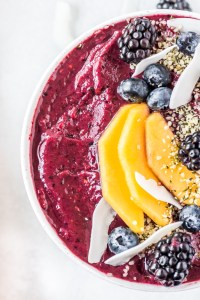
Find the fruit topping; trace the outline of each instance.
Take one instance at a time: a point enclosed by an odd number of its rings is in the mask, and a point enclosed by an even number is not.
[[[184,141],[180,144],[179,152],[178,153],[180,161],[190,170],[192,171],[196,171],[200,170],[200,131],[199,131],[187,136]]]
[[[151,246],[156,243],[168,234],[180,227],[182,224],[182,222],[175,222],[177,223],[172,223],[163,227],[162,227],[156,231],[151,235],[144,241],[140,243],[136,246],[123,252],[113,256],[109,258],[105,261],[105,264],[108,264],[114,266],[118,266],[122,265],[126,263],[132,258]]]
[[[92,220],[92,226],[90,238],[90,245],[88,255],[88,262],[91,263],[97,263],[101,261],[101,258],[107,247],[108,233],[109,227],[115,218],[116,217],[116,213],[104,199],[102,198],[97,204],[93,213]]]
[[[191,205],[189,206],[185,206],[181,211],[179,217],[180,221],[184,222],[183,223],[182,227],[189,232],[196,233],[200,231],[200,207],[196,205]]]
[[[124,173],[119,160],[118,149],[118,145],[121,134],[123,128],[129,112],[134,108],[133,104],[127,105],[120,109],[103,134],[100,139],[98,144],[99,152],[100,173],[101,175],[102,191],[104,199],[106,200],[115,211],[131,230],[137,233],[142,233],[144,229],[144,216],[142,210],[134,204],[134,202],[130,199],[131,195],[129,190],[127,184]]]
[[[122,252],[138,245],[139,241],[138,236],[134,233],[128,228],[126,228],[121,226],[116,228],[110,233],[110,234],[108,238],[108,246],[110,251],[115,254],[118,254]]]
[[[179,48],[180,51],[187,55],[193,55],[195,52],[196,48],[200,42],[200,35],[194,32],[182,32],[177,39],[176,43]]]
[[[189,272],[191,262],[195,253],[195,251],[191,244],[191,239],[190,235],[181,232],[177,232],[165,238],[158,242],[153,250],[147,263],[147,268],[148,272],[154,276],[160,283],[166,286],[176,286],[182,283],[186,278]]]
[[[135,177],[138,184],[148,193],[158,200],[174,205],[176,208],[181,209],[182,209],[182,206],[180,204],[166,188],[162,185],[160,183],[158,184],[155,180],[151,179],[146,180],[146,178],[142,175],[136,172],[135,173]]]
[[[149,107],[153,110],[158,111],[158,110],[162,110],[169,107],[170,100],[172,92],[173,91],[169,88],[165,87],[161,87],[157,88],[150,93],[147,99],[147,103]]]
[[[144,80],[135,78],[131,78],[123,81],[120,84],[117,91],[118,93],[124,100],[132,102],[137,103],[143,102],[144,100],[148,95],[150,91],[150,90],[147,84]]]
[[[157,9],[172,9],[181,10],[190,11],[192,10],[189,3],[185,0],[160,0],[158,4],[157,5]]]
[[[125,27],[123,31],[121,36],[118,41],[118,45],[120,50],[120,56],[125,62],[130,63],[137,63],[143,59],[150,56],[151,54],[151,50],[153,47],[155,43],[157,36],[155,27],[152,25],[150,20],[146,18],[137,18],[134,20]]]
[[[165,64],[169,66],[169,69],[172,68],[171,61],[166,59],[166,57],[168,53],[173,51],[178,46],[175,44],[171,46],[164,49],[157,53],[152,55],[149,57],[145,59],[144,59],[136,65],[134,72],[133,77],[135,77],[139,75],[143,72],[144,72],[147,67],[153,64],[155,64],[159,62],[159,61],[163,59]],[[176,63],[177,65],[177,62]]]
[[[158,63],[156,63],[148,66],[145,70],[143,76],[144,80],[152,87],[154,88],[157,87],[164,87],[168,86],[171,82],[171,74],[169,70],[164,66]]]
[[[142,103],[143,104],[132,104],[133,109],[129,113],[123,127],[120,137],[118,147],[119,159],[123,169],[125,175],[126,181],[130,191],[132,200],[137,206],[141,208],[143,212],[147,215],[157,224],[161,226],[167,225],[171,221],[169,209],[167,204],[161,201],[162,199],[157,200],[151,195],[144,190],[137,182],[135,174],[136,172],[141,174],[147,179],[154,179],[158,184],[158,180],[148,166],[146,156],[145,126],[146,120],[149,114],[149,110],[146,104]]]
[[[174,155],[176,157],[178,153],[178,149],[174,146],[173,142],[175,139],[174,135],[164,119],[160,113],[156,112],[149,116],[146,122],[146,142],[147,156],[148,164],[154,173],[169,191],[173,194],[182,202],[188,204],[196,204],[200,205],[199,198],[195,197],[198,192],[198,187],[196,183],[196,179],[195,174],[187,169],[181,162],[175,161]]]

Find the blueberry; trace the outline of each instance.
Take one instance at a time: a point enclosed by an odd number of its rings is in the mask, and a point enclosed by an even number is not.
[[[110,234],[108,238],[108,246],[111,252],[115,254],[117,254],[136,246],[139,243],[138,236],[129,229],[121,226],[114,229]]]
[[[150,91],[148,85],[143,79],[131,78],[129,79],[127,79],[121,82],[117,90],[118,93],[124,100],[132,102],[137,103],[143,102],[148,95]]]
[[[184,222],[183,223],[182,227],[186,230],[193,233],[196,233],[200,231],[200,207],[199,207],[196,205],[191,205],[189,206],[185,206],[181,211],[179,217],[180,221]]]
[[[200,35],[194,32],[184,32],[180,34],[176,42],[179,48],[179,50],[185,54],[190,55],[194,54],[196,48],[200,41]]]
[[[165,67],[162,65],[158,63],[154,64],[152,64],[148,66],[144,72],[143,77],[144,79],[150,86],[155,87],[165,87],[171,83],[171,74],[169,70]]]
[[[173,91],[169,88],[165,87],[161,87],[156,89],[151,92],[147,99],[147,103],[149,107],[153,110],[158,111],[156,110],[161,110],[169,107],[170,100],[172,92]]]

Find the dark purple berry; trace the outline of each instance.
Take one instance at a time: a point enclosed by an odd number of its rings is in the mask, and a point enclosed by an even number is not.
[[[144,72],[143,77],[146,82],[151,86],[154,88],[160,87],[164,87],[168,86],[171,82],[171,74],[169,70],[164,66],[158,63],[154,64],[152,64],[147,67]]]
[[[180,51],[187,55],[193,55],[200,41],[200,35],[194,32],[182,32],[179,36],[176,42],[178,47]]]
[[[147,96],[149,92],[149,88],[147,84],[143,79],[133,78],[128,78],[130,79],[123,80],[120,84],[117,90],[118,94],[125,100],[130,102],[139,103],[144,101]]]
[[[113,231],[109,234],[108,241],[108,246],[110,251],[115,254],[118,254],[124,251],[136,246],[139,242],[138,236],[134,233],[128,228],[120,226],[112,230]]]
[[[184,222],[183,223],[182,227],[186,230],[193,233],[196,233],[200,231],[200,207],[196,205],[192,205],[188,206],[185,206],[181,211],[179,217],[180,221]]]
[[[137,18],[127,25],[124,29],[121,36],[118,41],[118,45],[120,50],[120,58],[124,60],[125,62],[130,63],[137,63],[143,59],[148,57],[151,55],[151,51],[156,41],[157,35],[155,27],[152,25],[150,20],[146,18]]]
[[[188,234],[181,232],[176,232],[158,242],[154,247],[150,256],[150,262],[147,262],[147,269],[152,276],[162,284],[166,286],[176,286],[180,284],[185,280],[189,273],[189,270],[191,266],[193,257],[195,253],[195,251],[191,244],[191,238]]]
[[[157,9],[172,9],[181,10],[190,11],[192,10],[189,4],[186,0],[160,0],[157,5]]]
[[[192,171],[196,171],[200,170],[200,131],[198,131],[191,135],[188,135],[182,143],[180,144],[178,153],[180,161],[190,170]]]
[[[160,87],[155,89],[154,89],[149,95],[147,99],[147,103],[149,107],[153,110],[157,111],[162,110],[169,107],[170,100],[172,92],[172,91],[170,88],[166,87]]]
[[[161,269],[158,269],[155,273],[156,278],[160,280],[163,280],[167,278],[168,274],[166,270],[159,268]]]

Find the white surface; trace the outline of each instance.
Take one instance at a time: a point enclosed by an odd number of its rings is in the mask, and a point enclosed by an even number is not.
[[[177,298],[179,294],[175,293],[158,295],[153,293],[147,294],[114,286],[94,276],[71,261],[56,247],[43,230],[36,218],[28,201],[22,181],[20,168],[19,149],[21,130],[24,115],[31,95],[34,88],[45,69],[60,50],[52,41],[53,31],[53,18],[57,0],[0,0],[0,98],[1,102],[0,113],[0,168],[1,172],[0,179],[1,202],[0,211],[0,300],[68,300],[132,299],[145,300],[148,295],[148,300],[157,300],[162,296],[162,300],[173,299]],[[92,26],[100,22],[120,14],[123,0],[70,0],[76,16],[72,33],[76,36]],[[198,300],[200,289],[180,293],[183,300],[193,297]],[[140,9],[153,8],[155,0],[137,0]],[[198,8],[199,0],[191,0],[194,8]]]
[[[55,11],[53,34],[53,38],[56,43],[58,47],[63,48],[74,39],[72,32],[73,20],[73,11],[71,6],[68,2],[64,1],[57,1]]]

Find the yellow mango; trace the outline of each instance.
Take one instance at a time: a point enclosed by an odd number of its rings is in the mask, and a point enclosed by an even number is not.
[[[200,199],[195,197],[194,191],[197,190],[197,186],[195,182],[195,177],[194,173],[188,170],[187,167],[180,163],[175,164],[173,160],[173,154],[177,154],[178,149],[172,144],[172,140],[174,139],[174,135],[168,126],[166,122],[160,113],[152,113],[148,118],[146,122],[146,138],[147,152],[148,162],[149,166],[162,183],[168,188],[170,192],[174,194],[180,201],[186,204],[192,204],[194,203],[200,206]]]
[[[118,154],[118,145],[122,130],[128,114],[133,108],[133,105],[126,105],[120,109],[114,118],[108,126],[103,134],[100,139],[98,144],[99,156],[100,169],[102,189],[103,197],[111,206],[131,230],[137,233],[142,233],[144,230],[144,215],[141,209],[133,203],[125,178],[119,159]]]
[[[136,104],[133,109],[129,112],[128,116],[123,128],[118,147],[119,158],[126,177],[126,180],[132,197],[132,201],[138,206],[157,224],[161,226],[164,226],[168,224],[170,220],[170,214],[168,208],[168,204],[163,202],[156,199],[144,190],[137,182],[135,178],[135,172],[137,172],[144,176],[147,179],[153,179],[159,183],[159,181],[153,173],[149,167],[147,163],[146,151],[145,128],[145,123],[147,118],[149,114],[149,110],[146,104]]]

